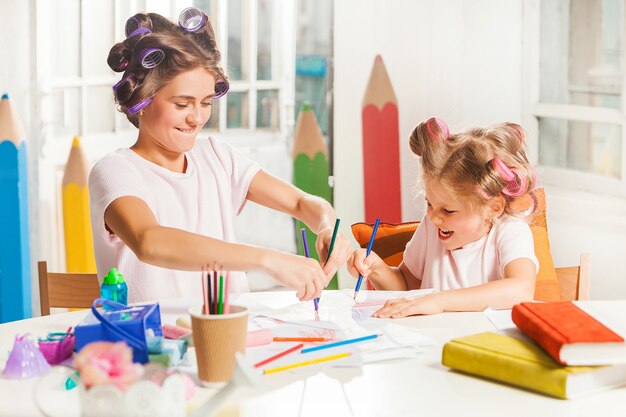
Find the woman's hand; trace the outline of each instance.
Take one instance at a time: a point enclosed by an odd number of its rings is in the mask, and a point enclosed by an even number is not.
[[[275,251],[269,251],[264,260],[264,270],[274,277],[277,281],[289,288],[296,290],[296,296],[302,301],[306,301],[318,298],[330,279],[324,273],[318,261],[312,258],[306,258],[301,256]]]
[[[349,272],[354,278],[358,278],[359,274],[366,278],[379,267],[385,263],[375,252],[371,251],[369,256],[366,257],[367,250],[362,248],[353,252],[350,256],[347,266]]]
[[[433,294],[430,294],[419,297],[388,300],[383,307],[374,313],[372,317],[383,318],[400,318],[415,315],[425,315],[436,314],[444,312],[444,307],[441,301],[441,293],[437,293]]]
[[[320,259],[320,261],[323,266],[323,270],[327,278],[327,282],[329,282],[335,274],[340,266],[346,263],[351,254],[352,249],[349,241],[345,238],[341,232],[338,232],[334,243],[331,255],[327,262],[325,263],[332,239],[332,231],[329,227],[319,232],[316,242],[316,249]]]

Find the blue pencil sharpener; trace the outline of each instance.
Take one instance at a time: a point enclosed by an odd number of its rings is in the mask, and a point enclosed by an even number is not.
[[[98,341],[107,341],[112,342],[125,341],[133,350],[133,362],[146,363],[150,360],[146,334],[153,336],[162,336],[162,329],[159,304],[129,306],[101,298],[93,301],[90,313],[76,326],[74,331],[76,339],[76,350],[80,351],[87,344]],[[100,305],[104,307],[101,309],[96,307]]]

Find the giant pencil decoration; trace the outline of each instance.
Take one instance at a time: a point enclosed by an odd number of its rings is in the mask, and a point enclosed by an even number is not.
[[[66,268],[67,272],[87,273],[96,272],[96,268],[90,219],[88,187],[88,163],[82,150],[79,138],[74,137],[64,174],[62,184],[62,196],[65,248]]]
[[[397,101],[381,56],[377,54],[369,79],[362,105],[363,157],[364,179],[365,221],[372,224],[377,217],[386,222],[397,223],[402,221],[401,214],[401,196],[399,142],[399,126]]]
[[[22,124],[9,99],[8,94],[3,94],[0,103],[0,195],[2,199],[0,206],[0,228],[2,235],[0,242],[0,322],[6,322],[32,317],[31,298],[31,286],[29,236],[28,181],[27,172],[27,153],[24,130]]]
[[[294,142],[292,155],[294,160],[294,168],[293,179],[294,185],[306,192],[323,198],[331,203],[331,190],[329,184],[329,172],[328,149],[314,113],[312,107],[309,103],[303,103],[296,124]],[[304,223],[296,220],[296,233],[302,228],[306,228],[307,239],[311,248],[315,248],[316,236]],[[335,276],[326,288],[330,289],[338,289],[337,279]],[[320,260],[316,251],[310,251],[313,258]]]

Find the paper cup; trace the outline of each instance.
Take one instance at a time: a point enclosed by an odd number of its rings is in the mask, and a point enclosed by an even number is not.
[[[211,386],[218,386],[230,380],[235,366],[235,352],[244,353],[247,333],[248,311],[245,307],[231,305],[229,308],[230,314],[215,314],[209,315],[201,314],[202,307],[193,307],[189,309],[191,320],[199,379],[203,384]]]

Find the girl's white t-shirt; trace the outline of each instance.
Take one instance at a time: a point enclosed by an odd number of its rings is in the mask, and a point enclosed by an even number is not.
[[[461,248],[454,250],[445,249],[438,237],[437,227],[425,216],[406,247],[403,259],[404,264],[415,277],[422,280],[421,289],[432,288],[439,291],[477,286],[492,281],[503,279],[505,266],[515,259],[524,258],[530,259],[535,265],[538,271],[538,263],[534,250],[534,243],[531,230],[527,223],[521,219],[510,216],[504,216],[496,222],[488,233],[484,237]]]
[[[230,242],[236,242],[232,218],[243,210],[251,179],[261,170],[258,165],[228,145],[213,138],[198,140],[191,151],[186,153],[187,169],[185,173],[174,172],[149,161],[127,148],[119,149],[103,157],[92,169],[89,176],[89,184],[91,219],[97,268],[100,283],[111,267],[116,267],[124,276],[128,286],[128,302],[154,301],[165,298],[192,297],[202,297],[201,272],[173,270],[147,264],[139,260],[131,249],[116,235],[106,230],[104,222],[104,214],[109,204],[120,197],[131,196],[142,199],[152,211],[160,225],[179,229]],[[249,291],[248,283],[244,271],[230,272],[230,287],[233,292]]]

